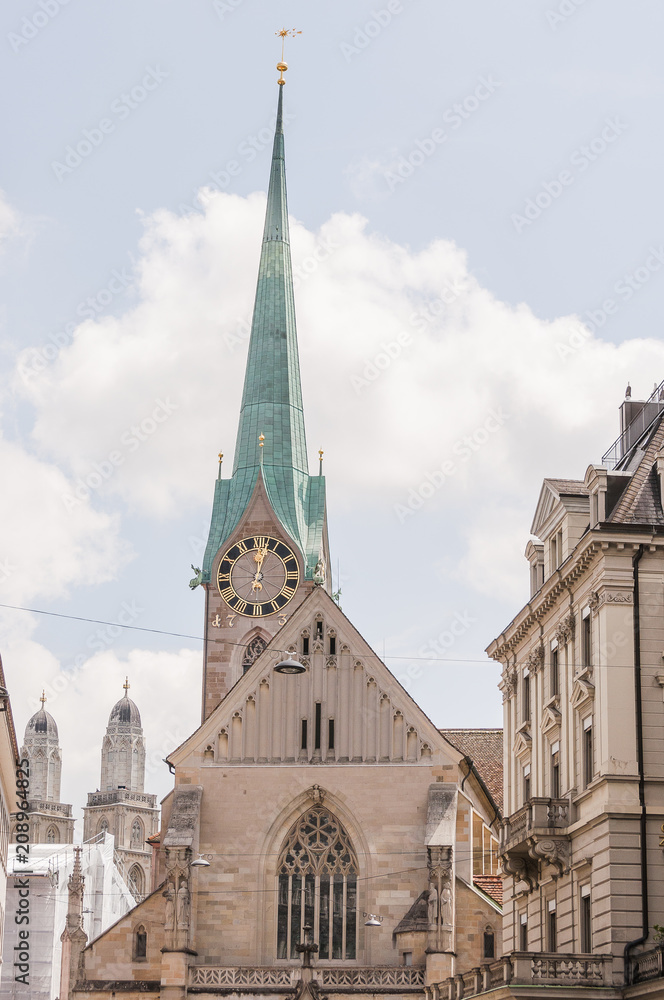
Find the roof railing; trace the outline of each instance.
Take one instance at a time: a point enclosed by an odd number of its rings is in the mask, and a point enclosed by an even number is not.
[[[602,457],[601,464],[609,469],[614,469],[636,441],[643,435],[661,414],[664,409],[664,380],[658,385],[656,385],[651,395],[643,404],[641,408]]]

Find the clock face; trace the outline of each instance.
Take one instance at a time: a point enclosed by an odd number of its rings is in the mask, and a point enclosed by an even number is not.
[[[217,576],[217,584],[221,596],[229,607],[237,613],[249,617],[265,617],[280,612],[295,594],[299,581],[299,566],[297,558],[289,546],[275,538],[267,536],[253,536],[242,539],[229,548],[220,561]]]

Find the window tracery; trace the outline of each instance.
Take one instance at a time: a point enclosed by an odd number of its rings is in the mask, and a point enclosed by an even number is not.
[[[267,642],[261,635],[256,635],[248,644],[245,651],[242,662],[243,674],[247,671],[261,654],[267,646]]]
[[[304,928],[307,924],[313,928],[313,939],[319,946],[319,959],[355,960],[357,952],[357,886],[358,862],[351,841],[343,825],[329,811],[319,806],[307,810],[291,828],[281,851],[278,868],[278,913],[277,958],[298,958],[298,946],[304,939]]]

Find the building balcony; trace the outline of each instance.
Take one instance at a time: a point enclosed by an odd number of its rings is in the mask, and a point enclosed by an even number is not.
[[[612,987],[612,955],[588,955],[565,953],[552,953],[514,952],[500,960],[448,979],[426,990],[429,1000],[461,1000],[503,987],[517,986],[522,987]]]
[[[365,968],[356,966],[338,967],[314,965],[312,969],[313,981],[327,993],[342,992],[401,994],[411,992],[421,994],[424,988],[425,968],[398,966]],[[190,987],[207,987],[213,991],[217,989],[224,992],[253,993],[263,987],[280,987],[290,990],[297,986],[301,978],[301,967],[223,967],[193,966],[190,970]]]
[[[629,980],[630,984],[636,984],[660,978],[664,976],[664,946],[660,945],[654,949],[635,955],[630,959],[629,966]]]
[[[569,867],[570,853],[570,843],[566,830],[570,823],[570,804],[568,799],[535,797],[528,800],[525,806],[503,821],[500,839],[500,854],[504,872],[525,881],[532,887],[536,881],[538,863],[542,861],[555,866],[561,874]]]

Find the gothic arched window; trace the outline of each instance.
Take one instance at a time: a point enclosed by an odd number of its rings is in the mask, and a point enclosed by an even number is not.
[[[139,865],[135,864],[130,868],[128,875],[128,885],[131,892],[135,899],[139,900],[143,898],[145,887],[145,881],[143,869]]]
[[[256,635],[248,644],[245,651],[242,662],[243,674],[247,671],[267,646],[267,642],[261,635]]]
[[[108,832],[109,826],[107,819],[104,816],[99,823],[98,830],[98,834],[105,834]]]
[[[139,960],[147,958],[147,933],[144,926],[140,925],[136,930],[134,936],[134,952],[133,956],[134,960]]]
[[[357,952],[357,859],[348,835],[341,823],[324,808],[314,807],[300,817],[290,830],[280,855],[278,870],[278,909],[277,958],[298,958],[297,946],[304,940],[304,926],[312,927],[313,939],[319,946],[318,958],[355,960]]]
[[[46,838],[46,842],[49,844],[56,844],[57,832],[54,827],[49,827]]]
[[[143,826],[140,820],[136,818],[132,826],[131,833],[131,845],[133,848],[142,847],[144,836]]]

